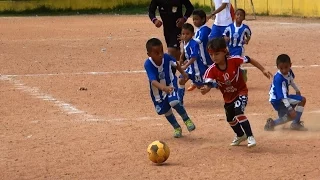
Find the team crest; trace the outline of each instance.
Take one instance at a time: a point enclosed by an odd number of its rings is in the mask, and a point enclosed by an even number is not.
[[[165,73],[164,72],[160,72],[159,75],[158,75],[160,80],[163,79],[165,79]]]

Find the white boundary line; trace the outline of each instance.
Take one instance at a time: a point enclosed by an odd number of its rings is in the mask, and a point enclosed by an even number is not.
[[[31,87],[27,86],[22,82],[11,77],[5,76],[0,76],[0,80],[4,81],[8,81],[14,85],[16,89],[20,90],[29,94],[32,96],[42,100],[52,102],[55,106],[59,107],[62,111],[68,114],[71,114],[78,115],[80,120],[83,121],[100,121],[103,120],[99,118],[89,114],[81,110],[80,110],[71,104],[65,102],[60,100],[58,100],[52,96],[53,95],[43,93],[36,87]]]
[[[129,70],[127,71],[116,71],[98,72],[87,72],[69,73],[58,73],[40,74],[13,74],[3,75],[1,76],[12,77],[31,77],[50,76],[58,76],[77,75],[99,75],[118,74],[135,74],[144,73],[147,71],[143,70]],[[320,67],[320,65],[314,64],[316,65],[309,65],[305,66],[301,65],[294,65],[291,67],[296,68],[307,68],[305,67],[315,68]],[[257,68],[250,66],[248,67],[244,66],[244,68],[249,69],[258,70]],[[264,67],[271,68],[277,68],[274,66],[266,66]]]

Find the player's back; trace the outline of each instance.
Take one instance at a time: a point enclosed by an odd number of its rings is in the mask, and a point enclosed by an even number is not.
[[[173,74],[171,66],[176,66],[176,62],[174,58],[169,55],[165,53],[163,57],[162,65],[158,66],[154,63],[154,62],[150,56],[145,62],[144,66],[147,73],[149,79],[150,93],[152,100],[157,102],[162,100],[166,97],[166,93],[165,92],[160,90],[151,84],[151,80],[155,80],[164,85],[173,87],[177,89],[178,88],[177,83],[177,77]]]
[[[287,75],[280,74],[282,73],[279,71],[274,75],[272,83],[270,88],[269,95],[270,96],[269,101],[272,102],[276,103],[280,103],[283,98],[287,98],[287,97],[289,93],[289,86],[294,78],[296,77],[291,69]]]
[[[205,65],[209,65],[213,64],[213,63],[207,50],[207,44],[209,40],[209,35],[211,32],[211,28],[205,25],[202,25],[198,30],[195,35],[195,40],[198,42],[200,50],[200,55],[202,60]]]

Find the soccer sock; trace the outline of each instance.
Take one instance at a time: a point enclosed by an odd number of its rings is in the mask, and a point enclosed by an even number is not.
[[[279,119],[274,120],[274,124],[275,126],[278,125],[284,124],[284,122],[282,118],[277,118]]]
[[[168,121],[173,127],[175,129],[180,127],[180,126],[177,121],[173,113],[172,114],[172,110],[171,110],[165,114],[165,116]]]
[[[185,92],[185,85],[179,85],[178,92],[178,96],[181,103],[183,104],[183,100]]]
[[[302,114],[304,110],[304,107],[302,106],[297,106],[296,109],[296,113],[297,113],[296,117],[293,121],[293,123],[294,123],[298,124],[300,121]]]
[[[244,134],[243,130],[242,130],[240,125],[236,119],[234,119],[230,122],[228,122],[235,133],[236,133],[237,137],[242,137]]]
[[[243,129],[248,137],[251,136],[253,136],[250,124],[246,116],[242,114],[242,115],[235,116],[235,118],[240,124]]]
[[[189,118],[189,117],[183,105],[179,103],[173,107],[178,113],[181,117],[183,120],[183,121],[187,121]]]

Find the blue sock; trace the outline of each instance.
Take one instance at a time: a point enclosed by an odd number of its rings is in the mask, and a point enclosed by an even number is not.
[[[188,120],[189,118],[185,109],[183,105],[179,103],[173,107],[178,113],[181,117],[183,120],[184,121]]]
[[[293,123],[298,124],[300,121],[304,108],[305,107],[299,106],[297,106],[296,109],[297,116],[296,117],[293,121]]]
[[[274,124],[275,126],[278,125],[284,124],[284,120],[283,122],[282,118],[277,118],[279,119],[274,120]]]
[[[177,121],[173,113],[169,114],[171,115],[165,116],[168,121],[173,127],[175,129],[180,127],[180,126]]]
[[[179,85],[178,92],[178,96],[181,103],[183,104],[183,100],[185,92],[185,86],[183,85]]]

